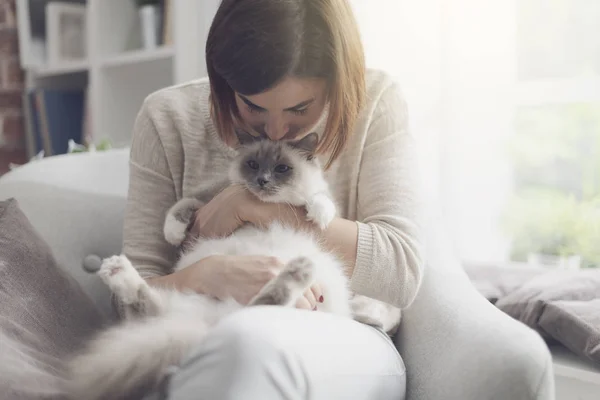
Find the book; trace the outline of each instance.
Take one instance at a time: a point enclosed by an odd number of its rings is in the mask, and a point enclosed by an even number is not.
[[[26,102],[25,113],[27,134],[26,135],[28,154],[30,159],[44,150],[44,146],[39,123],[39,108],[36,99],[36,90],[29,90],[25,92]]]
[[[22,95],[22,101],[24,113],[25,133],[25,140],[26,144],[27,158],[31,159],[42,150],[38,148],[38,141],[36,137],[37,133],[34,124],[33,106],[32,105],[30,92],[29,90],[25,90]]]
[[[38,153],[43,150],[45,157],[68,153],[70,140],[80,143],[83,139],[86,110],[86,94],[84,89],[56,89],[36,88],[27,91],[27,100],[26,125],[29,131],[27,135],[30,152]]]

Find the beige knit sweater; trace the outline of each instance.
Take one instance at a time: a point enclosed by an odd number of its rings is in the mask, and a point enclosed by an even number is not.
[[[342,217],[358,223],[358,247],[356,263],[351,281],[351,289],[355,292],[403,308],[411,303],[419,287],[423,271],[423,256],[420,220],[420,200],[414,139],[407,129],[407,108],[396,84],[384,72],[369,70],[367,74],[367,101],[344,152],[326,173]],[[166,211],[179,199],[190,194],[199,187],[214,190],[210,185],[226,174],[233,152],[219,138],[210,117],[208,99],[209,81],[205,78],[159,90],[146,99],[136,119],[131,147],[130,182],[124,225],[124,253],[144,277],[168,274],[175,262],[176,253],[163,237],[163,222]],[[324,117],[316,130],[320,135],[324,127]]]

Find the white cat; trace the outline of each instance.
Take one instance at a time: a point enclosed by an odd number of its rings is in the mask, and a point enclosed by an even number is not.
[[[156,388],[170,365],[177,365],[187,352],[202,341],[207,332],[223,317],[243,307],[233,300],[221,301],[201,294],[150,287],[140,276],[125,256],[115,256],[104,260],[98,274],[122,303],[129,318],[123,323],[109,329],[97,336],[84,351],[69,363],[69,393],[72,398],[94,400],[128,398]],[[352,296],[342,262],[332,253],[324,250],[314,234],[283,225],[277,222],[264,229],[249,225],[243,226],[228,237],[215,239],[200,239],[186,246],[174,269],[181,270],[210,255],[263,255],[276,257],[286,265],[247,305],[268,305],[293,306],[302,294],[316,282],[323,291],[323,302],[318,304],[318,310],[378,324],[388,331],[396,326],[399,317],[387,315],[388,306],[370,299]],[[243,185],[263,201],[286,203],[306,207],[307,218],[323,230],[336,216],[336,209],[317,158],[313,156],[318,140],[317,134],[312,133],[297,141],[277,142],[257,139],[246,133],[239,133],[240,147],[229,174],[230,183]],[[180,246],[196,210],[207,201],[199,196],[181,199],[168,211],[164,228],[165,238],[173,245]]]

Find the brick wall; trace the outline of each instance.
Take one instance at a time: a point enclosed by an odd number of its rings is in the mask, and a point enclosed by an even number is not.
[[[22,92],[24,85],[24,75],[19,63],[19,53],[15,0],[0,0],[0,174],[7,172],[9,162],[23,163],[25,159],[24,126],[22,106]]]

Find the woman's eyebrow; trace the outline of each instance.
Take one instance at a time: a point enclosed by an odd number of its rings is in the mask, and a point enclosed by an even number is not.
[[[250,107],[266,111],[264,108],[257,105],[253,103],[243,95],[238,95],[242,100],[245,103]]]
[[[316,99],[312,98],[310,99],[309,99],[299,103],[296,105],[292,107],[287,108],[283,111],[291,111],[295,110],[300,109],[309,105]]]
[[[310,99],[306,100],[299,103],[294,106],[284,109],[284,111],[292,111],[300,109],[309,105],[315,101],[315,97]],[[252,102],[247,98],[242,95],[238,95],[244,103],[250,107],[257,109],[266,111],[266,109],[257,105]]]

